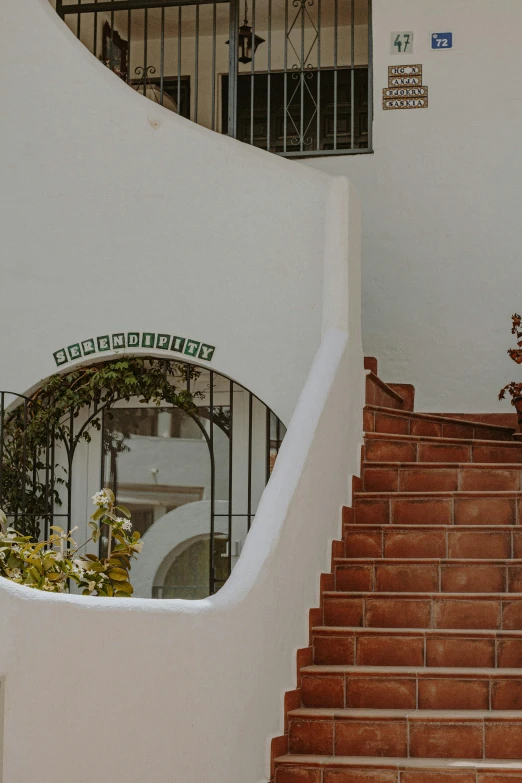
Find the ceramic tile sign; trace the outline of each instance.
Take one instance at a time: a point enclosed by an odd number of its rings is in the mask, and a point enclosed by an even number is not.
[[[388,87],[383,89],[383,110],[396,110],[426,108],[428,107],[428,87],[422,84],[422,65],[413,65],[389,66],[388,71]]]
[[[393,55],[413,54],[413,45],[414,33],[411,31],[399,31],[391,33],[390,47],[391,45],[390,53]]]
[[[409,65],[391,66],[388,67],[388,77],[389,79],[393,78],[418,77],[422,80],[422,65],[417,64],[413,65],[407,64]]]
[[[215,351],[215,347],[198,341],[183,337],[160,333],[136,332],[108,334],[74,343],[57,351],[53,354],[57,367],[84,357],[107,352],[127,352],[132,354],[135,349],[158,349],[207,361],[211,361]]]
[[[449,50],[453,48],[453,33],[449,32],[444,33],[431,33],[430,39],[431,43],[431,50],[438,51],[445,51]]]

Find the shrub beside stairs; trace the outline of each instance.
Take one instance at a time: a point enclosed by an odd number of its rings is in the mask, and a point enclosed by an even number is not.
[[[343,509],[343,540],[333,542],[331,573],[322,575],[320,607],[310,610],[310,646],[297,652],[298,687],[285,695],[285,735],[272,740],[272,783],[514,783],[522,780],[522,448],[512,428],[488,423],[413,412],[414,387],[387,385],[378,378],[376,360],[368,359],[362,476],[354,480],[353,507]]]

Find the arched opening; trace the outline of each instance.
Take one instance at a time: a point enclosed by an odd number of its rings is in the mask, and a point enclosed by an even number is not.
[[[80,541],[90,512],[90,498],[102,485],[112,488],[118,501],[131,509],[133,525],[143,537],[144,548],[137,565],[133,566],[138,588],[135,594],[141,597],[200,597],[215,593],[224,584],[237,561],[285,432],[282,423],[256,396],[236,382],[208,368],[165,361],[165,372],[176,390],[176,397],[163,388],[162,397],[118,391],[117,383],[108,402],[106,396],[83,407],[63,408],[58,423],[35,438],[35,406],[42,403],[37,398],[8,398],[4,392],[0,398],[0,508],[4,508],[12,524],[35,537],[46,538],[52,523],[68,529],[78,526]],[[204,542],[174,565],[170,554],[195,538]],[[160,565],[170,559],[173,570],[164,573],[161,584],[156,579]],[[159,359],[140,357],[157,373]],[[86,368],[77,368],[74,384]],[[21,457],[13,474],[16,454]],[[205,577],[200,569],[206,557]],[[86,551],[97,552],[92,542]],[[190,579],[187,574],[191,567],[195,570]],[[103,553],[103,536],[99,545]]]

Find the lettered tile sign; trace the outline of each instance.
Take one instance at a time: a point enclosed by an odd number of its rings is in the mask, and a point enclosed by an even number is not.
[[[128,353],[133,353],[133,349],[144,348],[161,350],[185,355],[210,362],[215,352],[215,346],[203,343],[183,337],[162,333],[136,332],[122,332],[86,339],[79,343],[74,343],[57,351],[53,354],[57,366],[97,353],[109,351]]]
[[[383,110],[389,110],[428,108],[428,87],[422,84],[422,65],[417,64],[413,65],[389,66],[388,71],[388,87],[383,89]]]
[[[411,31],[397,31],[391,33],[391,45],[390,54],[413,54],[413,45],[414,33]]]
[[[422,64],[416,64],[412,65],[388,66],[388,75],[389,79],[396,77],[418,77],[422,80]]]

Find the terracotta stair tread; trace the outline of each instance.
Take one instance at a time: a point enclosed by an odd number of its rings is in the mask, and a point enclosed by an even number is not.
[[[337,556],[367,558],[442,558],[497,560],[522,557],[522,525],[489,523],[481,525],[451,524],[426,524],[416,521],[405,524],[385,522],[370,522],[346,522],[344,526],[342,551],[335,552]]]
[[[446,593],[437,591],[423,592],[403,592],[399,593],[391,591],[381,591],[377,592],[367,591],[333,591],[329,590],[322,593],[325,598],[343,598],[352,599],[358,597],[367,597],[372,599],[389,597],[396,601],[398,600],[412,598],[427,599],[431,597],[437,598],[445,600],[449,599],[466,600],[499,600],[506,599],[512,601],[522,601],[522,593],[506,593],[502,592],[488,593],[482,593],[474,592],[470,593],[450,592]]]
[[[516,432],[515,428],[456,418],[446,416],[443,414],[425,413],[410,411],[382,406],[366,404],[364,410],[406,418],[411,418],[421,421],[427,421],[442,422],[458,426],[460,425],[475,428],[480,431],[485,430],[496,431],[511,436]]]
[[[503,448],[511,448],[519,451],[522,447],[522,443],[514,441],[478,439],[468,438],[456,438],[421,435],[371,432],[366,432],[364,436],[366,440],[387,440],[399,442],[418,441],[436,444],[444,444],[457,445],[461,444],[478,445],[483,445],[489,447],[497,446]]]
[[[383,627],[374,628],[370,627],[366,628],[359,626],[331,626],[324,625],[320,626],[312,626],[312,633],[315,635],[325,635],[329,636],[336,635],[345,636],[343,635],[358,633],[366,635],[394,635],[399,636],[403,635],[414,636],[430,635],[436,637],[458,637],[464,635],[468,637],[475,636],[478,638],[511,638],[513,637],[522,639],[522,630],[463,629],[404,628],[396,627],[387,628]]]
[[[389,491],[381,491],[357,492],[353,493],[353,499],[355,500],[378,498],[390,498],[396,500],[403,497],[420,499],[424,498],[455,497],[473,497],[477,498],[486,497],[502,497],[506,498],[513,497],[522,498],[522,490],[467,490],[441,491],[431,490],[429,491],[401,491],[397,492]]]
[[[522,491],[522,463],[504,462],[489,463],[477,462],[414,462],[366,461],[363,465],[362,478],[357,481],[354,488],[358,493],[379,492],[431,492],[435,491],[460,492],[485,492]]]
[[[361,676],[381,676],[385,675],[394,676],[401,675],[414,677],[442,677],[459,678],[463,677],[478,678],[496,678],[503,679],[512,677],[518,679],[522,678],[522,668],[504,668],[500,669],[495,667],[437,667],[415,666],[399,666],[379,665],[375,666],[350,664],[338,665],[327,664],[317,665],[312,664],[301,669],[301,675],[307,675],[327,676],[333,674],[351,674]]]
[[[481,471],[484,470],[497,470],[501,471],[510,470],[515,470],[522,471],[522,463],[518,462],[514,463],[479,463],[457,462],[401,462],[385,461],[381,462],[375,461],[365,461],[363,464],[363,469],[384,469],[388,468],[392,469],[401,468],[411,470],[423,471],[430,470],[439,470],[460,469]],[[506,445],[504,440],[503,445]]]
[[[367,532],[373,529],[383,531],[390,531],[399,528],[403,530],[413,531],[417,530],[430,531],[438,530],[449,531],[453,531],[457,530],[461,531],[492,532],[518,530],[517,526],[511,525],[458,525],[458,526],[446,524],[424,524],[420,523],[403,525],[393,525],[385,523],[365,523],[345,522],[344,526],[345,532],[356,531]]]
[[[422,758],[365,756],[327,756],[294,754],[287,754],[275,759],[277,765],[292,765],[301,764],[306,767],[372,767],[380,769],[389,768],[438,770],[449,771],[467,769],[496,772],[513,771],[522,772],[522,760],[502,759],[456,759]]]
[[[412,556],[414,557],[343,557],[334,559],[335,565],[352,565],[375,564],[392,565],[403,564],[407,565],[456,564],[469,566],[476,565],[485,565],[492,566],[496,565],[507,566],[511,565],[518,566],[522,566],[522,559],[508,558],[497,558],[493,559],[477,558],[453,558],[449,557],[431,558],[425,558]]]
[[[438,710],[404,709],[354,708],[312,708],[303,707],[288,711],[289,716],[313,719],[359,720],[363,718],[380,720],[389,719],[396,719],[444,721],[455,721],[456,719],[464,721],[481,721],[485,720],[506,721],[514,720],[522,722],[522,710]]]

